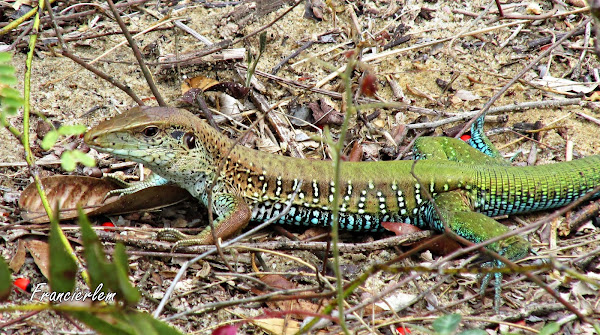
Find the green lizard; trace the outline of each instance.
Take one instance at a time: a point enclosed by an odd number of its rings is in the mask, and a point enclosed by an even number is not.
[[[449,138],[421,138],[415,142],[416,161],[341,162],[341,185],[333,185],[333,162],[308,160],[269,154],[238,145],[189,112],[173,108],[153,107],[137,107],[101,123],[87,132],[85,142],[92,148],[144,164],[156,174],[128,191],[171,182],[187,190],[204,204],[208,205],[207,188],[218,174],[213,190],[212,210],[216,215],[215,230],[218,237],[227,237],[242,229],[250,220],[264,221],[280,213],[298,187],[298,192],[289,211],[279,219],[279,223],[298,225],[330,225],[332,218],[331,206],[335,187],[340,187],[341,202],[339,224],[341,229],[371,232],[382,231],[381,222],[405,222],[422,228],[443,231],[444,221],[454,233],[476,243],[505,234],[509,229],[488,216],[521,213],[558,207],[570,203],[600,185],[600,156],[592,156],[576,161],[529,167],[509,167],[503,160],[487,156],[460,140]],[[530,244],[522,236],[513,236],[492,244],[487,247],[512,260],[520,259],[528,255]],[[214,242],[209,227],[196,236],[187,236],[169,229],[159,234],[159,238],[179,241],[177,245],[210,244]],[[481,132],[482,118],[474,127],[473,145],[484,150],[489,149]],[[431,194],[440,211],[441,219],[424,193],[425,189]],[[501,277],[496,275],[497,298]]]

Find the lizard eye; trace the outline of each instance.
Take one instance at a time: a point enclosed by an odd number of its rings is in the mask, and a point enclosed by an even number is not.
[[[148,126],[150,127],[147,127],[142,131],[144,135],[144,136],[148,137],[152,137],[156,135],[157,134],[159,130],[158,127],[152,126]]]
[[[187,149],[192,149],[196,148],[196,137],[194,134],[190,133],[186,133],[183,137],[183,140],[184,144],[189,148]]]

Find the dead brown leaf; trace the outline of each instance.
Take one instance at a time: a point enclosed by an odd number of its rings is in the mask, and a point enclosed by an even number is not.
[[[362,147],[358,141],[355,141],[351,150],[348,156],[348,161],[354,162],[358,162],[362,161],[363,152],[363,148]]]
[[[119,187],[109,180],[80,176],[54,176],[41,179],[51,206],[58,204],[61,219],[69,219],[77,217],[77,205],[81,206],[86,214],[91,215],[110,214],[114,215],[161,208],[180,202],[190,196],[188,192],[176,186],[168,185],[147,188],[132,194],[124,195],[120,197],[114,196],[102,201],[107,193]],[[23,218],[34,223],[45,223],[49,221],[34,184],[30,184],[22,193],[19,202]]]
[[[184,81],[181,85],[182,94],[185,94],[189,90],[193,88],[200,89],[205,91],[220,83],[217,80],[203,76],[199,76],[184,80]]]
[[[15,254],[11,260],[9,266],[13,273],[18,273],[25,261],[26,252],[25,251],[25,245],[24,240],[20,239],[18,240],[17,249],[15,253]]]
[[[321,99],[319,104],[315,102],[308,103],[308,107],[313,111],[313,117],[316,121],[315,120],[315,125],[319,126],[330,125],[341,125],[343,122],[344,115],[329,104],[325,100]]]
[[[25,248],[29,251],[33,258],[36,264],[39,268],[44,276],[48,279],[49,277],[49,246],[47,242],[36,240],[30,240],[25,242]]]
[[[51,207],[56,207],[60,208],[60,218],[65,219],[77,217],[77,205],[81,205],[87,214],[96,208],[89,208],[100,205],[104,197],[107,193],[118,188],[116,184],[106,180],[95,178],[79,176],[65,176],[59,175],[42,179],[42,184]],[[44,223],[49,221],[36,188],[35,184],[32,183],[23,191],[19,200],[19,205],[23,212],[22,215],[24,219],[34,223]]]

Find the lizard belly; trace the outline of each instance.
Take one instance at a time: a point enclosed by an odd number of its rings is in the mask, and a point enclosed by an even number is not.
[[[398,213],[374,214],[370,214],[366,213],[362,214],[345,212],[339,211],[339,225],[340,229],[350,231],[375,232],[380,232],[385,231],[381,224],[383,222],[398,222],[410,224],[423,228],[429,228],[431,220],[430,216],[433,212],[433,208],[429,204],[426,203],[412,211],[413,215],[402,215]],[[333,215],[332,211],[316,207],[310,207],[294,204],[290,208],[288,212],[278,219],[275,223],[299,226],[331,226],[333,219]],[[251,220],[257,222],[263,222],[271,218],[279,215],[286,207],[285,203],[273,201],[258,201],[251,204],[252,210],[252,216]]]

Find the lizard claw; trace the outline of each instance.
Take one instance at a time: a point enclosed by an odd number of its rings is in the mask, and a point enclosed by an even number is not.
[[[530,245],[528,241],[522,238],[515,236],[506,239],[500,242],[501,248],[498,252],[498,254],[507,258],[512,261],[524,258],[530,252]],[[497,314],[503,301],[501,296],[503,273],[499,271],[494,273],[488,273],[484,275],[481,281],[480,294],[483,297],[491,279],[494,277],[494,309]],[[483,264],[484,267],[489,268],[501,268],[506,266],[504,263],[498,260],[493,260]]]
[[[157,232],[156,240],[171,242],[176,242],[170,250],[174,251],[182,247],[188,246],[199,245],[205,245],[206,241],[203,239],[196,236],[189,235],[182,233],[178,230],[173,228],[165,228]]]
[[[501,294],[502,290],[502,286],[503,272],[497,272],[495,273],[489,273],[485,274],[481,280],[480,293],[481,297],[485,297],[485,291],[487,288],[492,277],[494,277],[494,311],[498,314],[503,301]],[[496,261],[489,261],[491,262],[484,263],[483,266],[488,268],[491,267],[496,267],[498,268],[503,266],[503,263]]]

